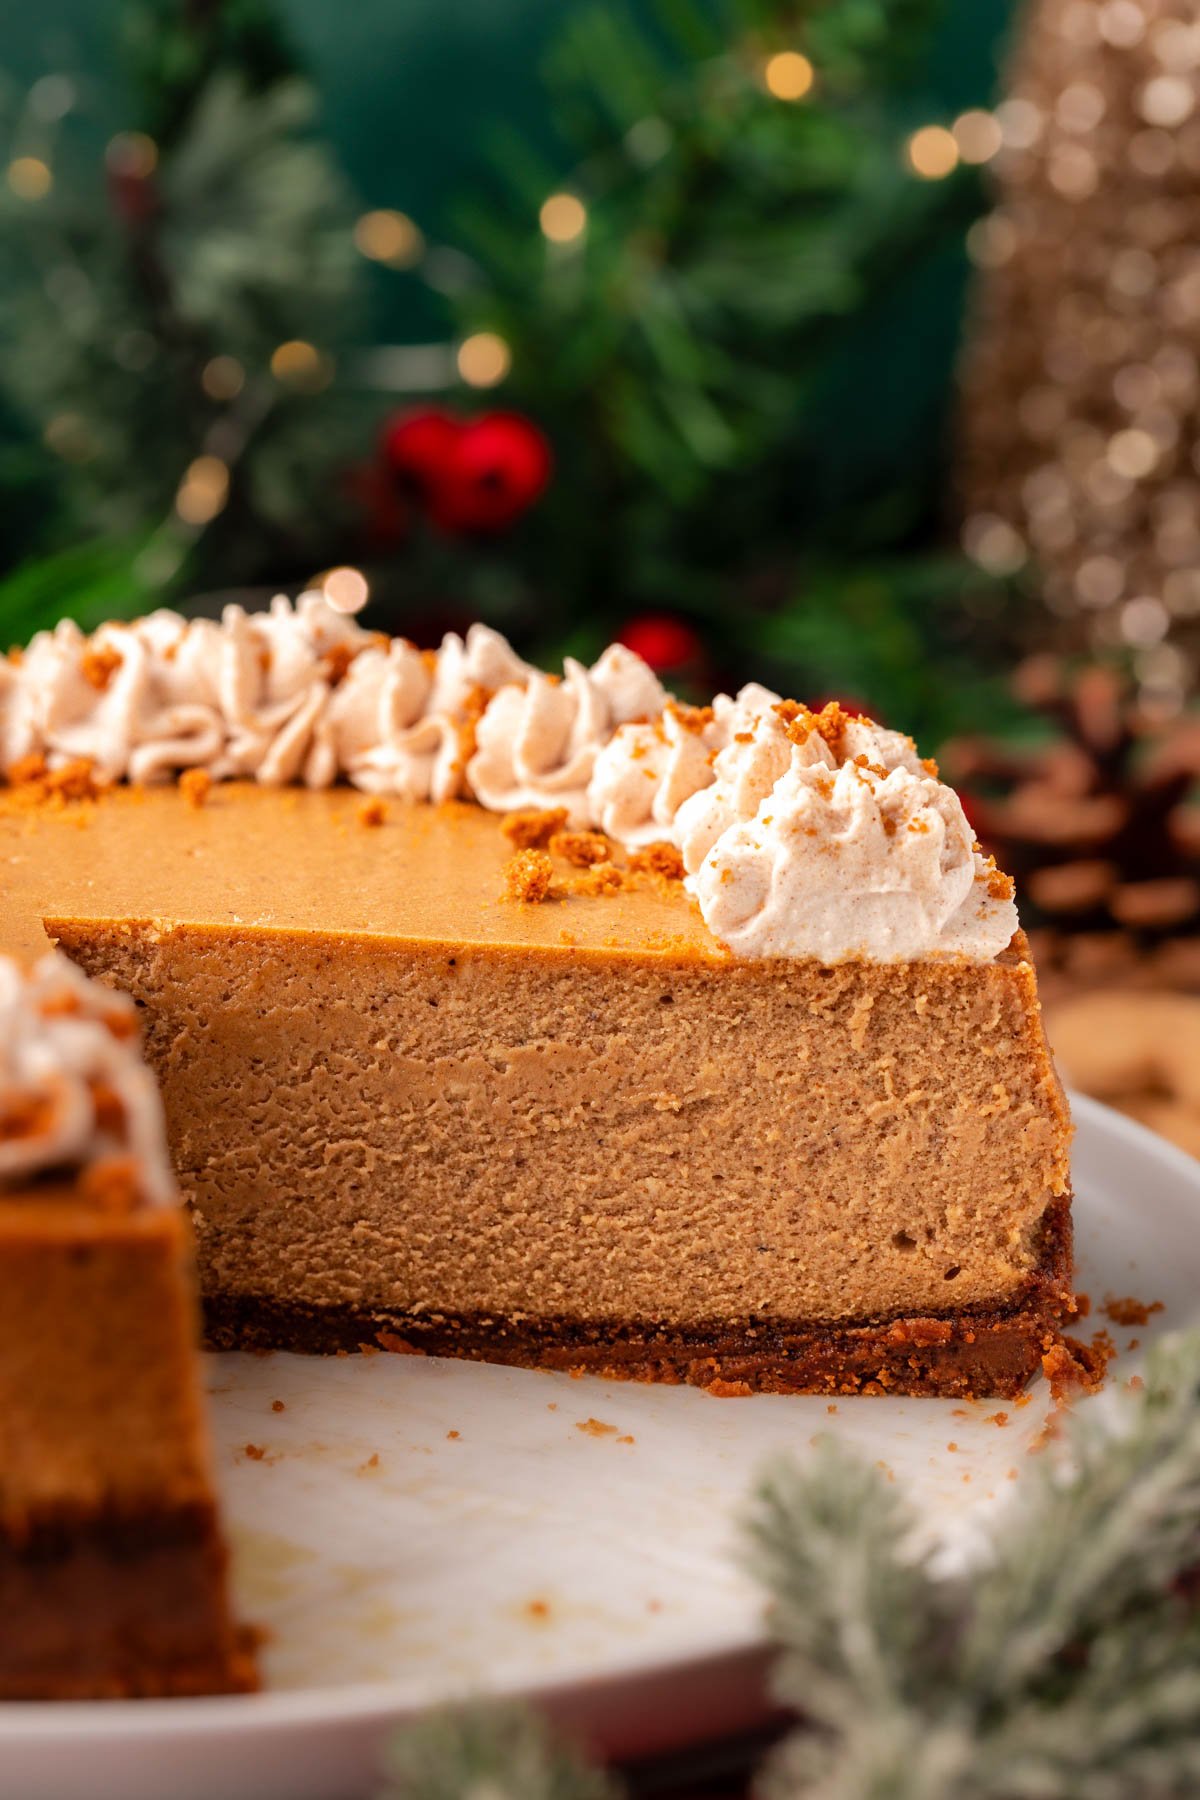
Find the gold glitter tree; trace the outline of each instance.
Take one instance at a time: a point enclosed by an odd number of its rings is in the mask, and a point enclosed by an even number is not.
[[[1036,572],[1063,649],[1130,653],[1142,704],[1169,716],[1194,692],[1200,637],[1200,19],[1195,0],[1033,0],[1015,55],[1009,96],[996,111],[1003,143],[993,162],[997,207],[972,229],[968,248],[980,269],[974,327],[964,370],[963,482],[965,547],[983,566],[1007,573],[1028,560]]]

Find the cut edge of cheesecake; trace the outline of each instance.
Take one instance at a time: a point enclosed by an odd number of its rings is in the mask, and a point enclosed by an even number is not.
[[[1015,1066],[1027,1078],[1044,1188],[1023,1201],[1030,1251],[1024,1276],[1004,1293],[959,1305],[879,1305],[842,1317],[799,1316],[777,1303],[774,1310],[650,1318],[633,1306],[593,1315],[484,1295],[479,1305],[452,1304],[432,1283],[416,1304],[382,1304],[378,1293],[326,1303],[301,1290],[266,1292],[251,1272],[230,1280],[209,1248],[203,1287],[208,1340],[214,1347],[325,1352],[372,1348],[698,1386],[720,1396],[755,1392],[1014,1397],[1039,1370],[1074,1313],[1070,1200],[1066,1158],[1070,1117],[1046,1047],[1027,944],[1021,933],[993,964],[813,965],[813,988],[863,990],[841,1008],[860,1020],[863,995],[874,995],[884,1013],[889,993],[925,984],[932,994],[930,1018],[952,1023],[956,1004],[1006,1012],[997,1040],[1023,1045]],[[806,979],[801,965],[708,959],[644,946],[641,969],[620,946],[486,943],[410,942],[376,931],[363,936],[279,925],[119,920],[78,915],[46,918],[46,928],[85,969],[131,992],[146,1010],[151,1060],[160,1060],[170,1114],[190,1140],[196,1119],[179,1055],[194,1056],[217,980],[254,1034],[257,1009],[272,1022],[260,1050],[270,1055],[275,981],[291,993],[331,958],[340,970],[316,1011],[324,1020],[322,1040],[333,1064],[348,1070],[359,1053],[336,1014],[358,1015],[363,992],[391,992],[398,974],[418,986],[417,1011],[437,1029],[476,964],[510,987],[544,967],[548,981],[586,987],[608,974],[626,990],[639,979],[686,1004],[689,984],[767,994]],[[198,1164],[181,1170],[184,1190],[197,1211],[203,1248],[214,1220],[204,1191],[203,1150]],[[174,1008],[186,994],[187,1030]]]
[[[308,1306],[252,1296],[216,1295],[205,1303],[207,1339],[214,1349],[279,1349],[300,1353],[334,1353],[378,1349],[398,1354],[455,1358],[625,1380],[698,1387],[720,1398],[758,1393],[1016,1398],[1063,1339],[1063,1326],[1074,1314],[1070,1195],[1050,1205],[1042,1222],[1042,1259],[1023,1296],[1010,1306],[867,1321],[757,1321],[704,1328],[542,1318],[536,1321],[479,1314],[471,1317]]]

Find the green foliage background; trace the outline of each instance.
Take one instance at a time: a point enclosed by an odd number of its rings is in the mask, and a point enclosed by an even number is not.
[[[296,581],[332,561],[365,559],[350,530],[338,472],[370,452],[381,416],[404,397],[339,379],[358,346],[417,345],[476,327],[500,329],[514,347],[513,377],[496,395],[450,394],[461,406],[518,405],[544,424],[557,448],[560,476],[546,502],[508,540],[464,547],[424,538],[371,570],[377,624],[423,636],[482,611],[535,653],[591,652],[638,612],[661,607],[691,620],[703,644],[696,687],[765,674],[792,691],[849,693],[932,741],[1005,708],[999,671],[1021,622],[1012,594],[980,579],[954,553],[949,417],[966,281],[962,236],[982,197],[970,171],[942,184],[914,182],[898,156],[906,132],[993,98],[1007,0],[648,0],[562,6],[551,0],[369,0],[341,9],[319,0],[126,0],[117,8],[56,0],[0,29],[10,97],[50,68],[84,69],[94,161],[114,129],[150,130],[161,142],[168,221],[155,248],[199,333],[195,369],[174,341],[168,381],[146,380],[132,400],[101,355],[65,366],[56,398],[54,326],[39,298],[0,309],[15,393],[71,409],[75,381],[108,461],[70,472],[76,524],[62,516],[63,477],[11,405],[0,411],[0,563],[19,571],[0,591],[0,636],[22,637],[62,603],[89,617],[125,579],[125,610],[193,590]],[[322,405],[252,384],[236,418],[230,506],[198,543],[165,548],[154,531],[180,474],[170,446],[222,324],[205,313],[207,278],[258,365],[291,334],[350,353]],[[431,244],[466,248],[476,276],[344,267],[345,224],[361,206],[396,206],[416,219]],[[588,198],[592,225],[574,274],[549,271],[535,219],[541,197],[568,180]],[[740,51],[804,43],[820,70],[815,105],[765,105]],[[109,250],[85,193],[68,227],[103,295]],[[630,130],[665,115],[676,147],[660,162],[633,153]],[[162,24],[194,15],[221,21],[202,52]],[[107,300],[157,330],[138,285],[124,298],[114,273]],[[198,407],[195,430],[224,454],[224,423]],[[293,69],[313,83],[320,111],[309,124]],[[91,575],[84,539],[99,528]]]

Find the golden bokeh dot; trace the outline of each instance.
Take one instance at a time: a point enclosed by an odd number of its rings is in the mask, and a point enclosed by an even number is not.
[[[1001,131],[1003,144],[1006,148],[1019,151],[1031,149],[1040,140],[1045,124],[1044,114],[1036,104],[1021,96],[1014,96],[998,104],[994,114]]]
[[[573,194],[562,192],[550,195],[540,207],[539,222],[542,233],[551,243],[566,244],[576,240],[584,233],[587,225],[587,210],[581,201]]]
[[[304,392],[315,392],[327,386],[332,378],[332,361],[312,344],[304,340],[289,340],[279,345],[272,354],[270,361],[271,372],[277,381]]]
[[[492,387],[504,380],[511,368],[511,351],[503,338],[493,332],[479,332],[467,337],[460,345],[457,354],[457,367],[462,380],[470,386],[483,388]]]
[[[1190,117],[1195,108],[1196,100],[1192,82],[1182,75],[1163,74],[1154,77],[1145,84],[1138,98],[1138,110],[1149,125],[1166,128],[1176,128]]]
[[[1130,599],[1122,606],[1120,614],[1120,632],[1126,642],[1142,646],[1149,646],[1160,643],[1170,627],[1170,617],[1161,600],[1152,595],[1141,595]]]
[[[14,159],[7,166],[6,177],[9,188],[18,198],[29,201],[36,201],[45,198],[54,183],[50,166],[42,159],[32,156],[22,156]]]
[[[220,354],[210,359],[201,373],[201,385],[206,395],[214,401],[225,402],[232,400],[242,391],[245,383],[245,371],[241,363],[231,355]]]
[[[766,88],[774,98],[790,102],[799,101],[810,92],[814,84],[815,72],[811,61],[801,53],[794,51],[781,51],[771,56],[764,66],[763,77]]]
[[[227,502],[229,486],[229,470],[224,461],[216,456],[203,455],[194,459],[187,469],[177,491],[175,504],[178,515],[185,523],[197,526],[207,524],[221,512]]]
[[[1130,480],[1141,480],[1153,471],[1159,459],[1159,449],[1150,433],[1138,427],[1131,427],[1115,432],[1108,442],[1107,462],[1114,471]]]
[[[158,146],[151,137],[139,130],[117,133],[109,141],[105,150],[105,163],[113,174],[146,180],[154,171],[158,162]]]
[[[966,519],[962,532],[962,545],[968,556],[980,567],[990,574],[1000,577],[1013,574],[1023,566],[1028,557],[1027,547],[1021,536],[1008,522],[993,514],[975,514]]]
[[[975,266],[986,269],[999,268],[1012,259],[1018,246],[1018,233],[1013,221],[1002,211],[998,210],[972,223],[966,235],[966,246],[969,259]]]
[[[941,179],[950,175],[958,165],[960,158],[959,147],[952,132],[943,126],[931,125],[920,128],[909,137],[906,147],[906,156],[912,171],[922,179]]]
[[[369,585],[366,578],[359,569],[348,566],[340,566],[327,571],[320,579],[320,588],[327,602],[334,610],[347,615],[357,614],[365,605],[369,597]]]
[[[994,114],[983,109],[968,109],[956,119],[951,130],[961,159],[968,164],[980,165],[990,161],[1001,149],[1003,140],[1000,125]]]
[[[394,268],[410,268],[419,261],[425,250],[425,238],[419,228],[407,214],[393,209],[376,209],[361,215],[354,228],[354,242],[361,255]]]

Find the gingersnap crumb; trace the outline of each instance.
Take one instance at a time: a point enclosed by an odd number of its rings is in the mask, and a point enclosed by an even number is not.
[[[525,903],[538,903],[547,899],[550,893],[553,870],[549,854],[539,849],[523,849],[512,856],[504,865],[504,899]]]
[[[127,1213],[136,1209],[140,1200],[140,1189],[136,1160],[127,1156],[114,1156],[102,1159],[84,1168],[79,1175],[79,1190],[82,1200],[101,1211],[116,1214]]]
[[[256,1445],[252,1443],[247,1443],[244,1447],[243,1453],[248,1459],[256,1461],[262,1461],[266,1453],[264,1447]]]
[[[280,1399],[276,1399],[272,1401],[271,1410],[276,1413],[282,1413],[285,1409],[285,1403]]]
[[[631,872],[656,875],[670,881],[682,881],[685,871],[681,854],[675,846],[665,841],[657,841],[631,853],[628,859],[628,867]]]
[[[713,723],[715,716],[713,706],[695,706],[668,699],[665,710],[681,728],[697,736]]]
[[[385,803],[380,797],[372,797],[361,802],[356,808],[356,818],[359,824],[365,827],[379,827],[385,823],[387,816],[387,808]]]
[[[345,677],[351,665],[359,653],[358,647],[343,643],[336,643],[328,646],[321,659],[323,674],[330,687],[337,687]]]
[[[566,827],[569,815],[566,808],[551,809],[523,809],[506,814],[501,820],[501,830],[517,850],[545,849],[551,838]]]
[[[195,767],[182,770],[178,780],[178,787],[186,802],[196,810],[204,806],[213,785],[213,777],[207,769]]]
[[[586,1435],[598,1437],[616,1434],[617,1430],[616,1426],[599,1420],[590,1416],[586,1421],[576,1421],[576,1429]]]
[[[622,890],[627,881],[626,873],[610,862],[600,862],[587,869],[579,875],[568,879],[564,884],[565,891],[573,895],[592,897],[614,894]]]
[[[1146,1303],[1129,1296],[1120,1297],[1107,1294],[1099,1310],[1118,1327],[1144,1327],[1153,1315],[1163,1311],[1165,1307],[1161,1301]]]
[[[550,838],[548,847],[551,854],[562,858],[577,867],[586,868],[611,859],[611,848],[607,839],[602,833],[591,831],[558,831]]]
[[[986,888],[989,897],[998,901],[1012,900],[1015,894],[1015,885],[1012,878],[999,869],[993,855],[985,858]]]
[[[80,662],[80,673],[85,681],[99,692],[105,691],[123,660],[121,653],[112,646],[95,647],[90,645],[82,654]]]
[[[1101,1332],[1088,1345],[1066,1334],[1042,1356],[1042,1369],[1050,1383],[1052,1397],[1057,1404],[1062,1404],[1072,1391],[1095,1392],[1103,1385],[1107,1365],[1116,1349],[1107,1333]]]
[[[459,1431],[455,1429],[450,1429],[446,1434],[447,1440],[452,1441],[459,1440],[461,1435]]]
[[[22,801],[35,805],[63,806],[70,801],[95,800],[103,789],[95,777],[93,760],[85,757],[75,758],[54,769],[49,768],[43,755],[35,753],[15,761],[6,771],[7,782]]]
[[[524,1608],[525,1615],[534,1621],[544,1621],[550,1616],[550,1605],[545,1599],[535,1598],[528,1601]]]

